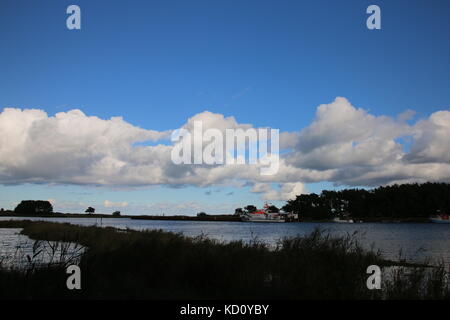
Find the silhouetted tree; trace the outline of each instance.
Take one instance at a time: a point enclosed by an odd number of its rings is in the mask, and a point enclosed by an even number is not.
[[[270,205],[267,209],[268,212],[273,213],[279,213],[280,209],[273,205]]]
[[[322,219],[342,215],[347,215],[354,218],[369,217],[403,218],[426,217],[434,214],[439,210],[442,212],[450,212],[450,184],[442,183],[430,183],[418,184],[411,184],[395,185],[380,187],[371,190],[359,189],[348,189],[337,191],[331,191],[325,190],[319,195],[313,193],[299,195],[294,199],[289,201],[281,208],[285,211],[297,213],[301,217],[312,219]]]
[[[256,206],[252,205],[248,205],[244,208],[247,212],[252,213],[257,211],[257,210]]]
[[[282,210],[285,212],[293,212],[293,207],[292,203],[289,202],[293,200],[289,200],[285,205],[281,207],[281,211]]]
[[[49,201],[39,200],[24,200],[26,201],[21,201],[21,202],[14,210],[15,213],[24,214],[46,214],[51,213],[53,212],[53,208],[50,202]]]
[[[112,214],[112,216],[116,217],[120,217],[121,216],[121,212],[119,211],[114,211]]]
[[[91,214],[95,213],[95,208],[91,207],[88,207],[85,211],[85,213]]]

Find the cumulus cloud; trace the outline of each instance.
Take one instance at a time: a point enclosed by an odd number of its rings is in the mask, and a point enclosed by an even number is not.
[[[353,107],[347,99],[338,96],[335,101],[329,104],[320,105],[317,109],[316,118],[311,125],[301,131],[298,136],[295,154],[289,157],[290,162],[298,167],[321,170],[354,166],[373,166],[381,164],[387,161],[394,161],[402,156],[402,147],[395,139],[411,133],[411,128],[406,124],[385,116],[375,117],[364,110]]]
[[[428,163],[432,162],[439,163],[450,163],[450,111],[440,111],[432,114],[428,119],[419,121],[414,127],[414,141],[410,153],[405,156],[405,159],[414,163]]]
[[[0,115],[0,182],[5,183],[40,182],[105,184],[116,181],[121,182],[117,175],[129,167],[130,161],[138,162],[140,155],[139,148],[131,146],[135,143],[149,140],[154,141],[169,137],[169,132],[160,132],[142,129],[125,122],[122,118],[116,117],[106,120],[86,115],[79,110],[73,110],[50,117],[43,110],[25,110],[6,108]],[[132,151],[132,157],[127,156]]]
[[[174,128],[161,132],[137,127],[118,117],[106,119],[86,115],[80,110],[58,113],[51,117],[42,110],[5,108],[0,114],[0,184],[41,183],[96,185],[115,187],[132,186],[166,185],[177,187],[185,185],[202,186],[217,186],[222,185],[243,186],[250,183],[252,192],[260,193],[265,200],[284,200],[306,191],[304,183],[327,181],[340,185],[361,186],[372,186],[399,182],[450,181],[450,111],[446,110],[435,112],[425,119],[409,124],[414,112],[408,111],[396,117],[376,116],[361,108],[354,107],[347,99],[338,97],[332,103],[320,105],[317,109],[316,116],[310,125],[296,132],[280,132],[280,148],[288,151],[281,155],[278,173],[264,177],[260,174],[263,163],[240,165],[176,165],[171,160],[171,154],[174,144],[146,145],[140,142],[152,141],[157,142],[169,139]],[[195,121],[202,121],[203,129],[214,128],[224,133],[226,129],[253,129],[253,124],[242,124],[232,117],[205,111],[186,120],[183,129],[192,130]],[[399,141],[406,136],[412,141],[409,153]],[[279,189],[271,189],[270,184],[280,184]]]
[[[128,202],[113,202],[108,200],[104,200],[103,205],[104,207],[109,208],[123,208],[128,206]]]
[[[310,169],[313,174],[318,177],[317,170],[328,175],[325,180],[342,185],[364,186],[417,181],[446,181],[450,180],[448,169],[450,162],[450,111],[441,111],[434,113],[427,119],[422,120],[413,125],[409,125],[405,122],[413,117],[414,111],[408,110],[395,119],[391,117],[370,115],[366,110],[355,108],[346,98],[338,97],[335,101],[329,104],[320,105],[317,109],[316,117],[312,124],[300,131],[293,152],[285,157],[287,164],[302,169]],[[410,137],[413,141],[410,153],[406,153],[403,146],[398,140],[405,137]],[[313,180],[320,181],[313,177],[309,175]],[[415,165],[422,162],[422,166]]]
[[[262,199],[270,201],[277,200],[287,200],[294,199],[298,195],[309,193],[308,192],[304,184],[300,182],[296,183],[287,183],[279,184],[277,189],[272,188],[269,184],[263,183],[259,183],[255,184],[251,190],[251,192],[262,193]]]

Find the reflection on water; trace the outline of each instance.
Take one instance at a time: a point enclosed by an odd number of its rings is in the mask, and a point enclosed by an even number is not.
[[[375,249],[380,250],[386,259],[398,259],[400,251],[408,261],[421,262],[428,257],[436,261],[441,259],[450,266],[450,224],[416,223],[358,223],[354,224],[332,223],[260,223],[197,221],[168,221],[146,220],[134,220],[127,218],[25,218],[31,220],[42,220],[60,222],[67,222],[80,225],[95,225],[110,226],[118,228],[128,228],[137,230],[154,229],[159,229],[183,234],[187,236],[195,236],[203,234],[215,239],[222,241],[242,240],[247,242],[256,238],[273,246],[284,237],[310,234],[317,226],[335,235],[343,235],[357,231],[357,236],[363,246],[369,249],[373,243]],[[11,217],[0,217],[0,220],[9,220]],[[0,245],[2,236],[3,230],[0,234]]]
[[[11,228],[9,229],[0,229],[0,264],[2,268],[9,269],[29,269],[30,267],[37,268],[44,266],[57,265],[63,265],[78,264],[80,256],[84,251],[83,247],[77,244],[72,243],[49,241],[35,241],[20,233],[21,229]]]

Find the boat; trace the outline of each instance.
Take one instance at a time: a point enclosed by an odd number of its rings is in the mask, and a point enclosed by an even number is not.
[[[270,212],[269,212],[268,208],[270,207],[269,206],[266,202],[263,209],[257,210],[254,212],[247,212],[241,215],[241,220],[247,222],[263,222],[278,223],[285,222],[285,220],[283,216],[278,213]]]
[[[334,215],[335,216],[332,221],[336,223],[354,223],[354,221],[347,212],[342,212],[342,207],[339,212],[334,208],[333,207],[331,203],[331,209],[332,215]]]
[[[447,214],[437,214],[437,215],[430,217],[430,221],[434,223],[450,223],[449,215]]]
[[[343,219],[339,217],[335,217],[333,220],[333,222],[340,223],[354,223],[353,219],[348,218],[344,219],[346,218]]]
[[[349,213],[344,211],[344,206],[342,203],[338,205],[338,208],[336,209],[332,199],[330,201],[331,213],[334,217],[332,221],[332,222],[339,223],[354,223],[354,220],[350,218],[350,214]]]

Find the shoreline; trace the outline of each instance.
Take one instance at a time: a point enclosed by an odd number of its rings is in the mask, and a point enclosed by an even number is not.
[[[209,215],[200,217],[196,216],[178,215],[167,216],[147,215],[129,215],[113,216],[110,214],[93,214],[71,213],[62,213],[58,212],[50,214],[19,214],[12,212],[0,212],[0,217],[34,218],[118,218],[116,219],[125,218],[136,220],[150,220],[173,221],[207,221],[230,222],[243,222],[240,218],[234,215]],[[414,217],[402,218],[380,217],[362,217],[360,218],[356,218],[354,223],[432,223],[428,218],[420,218]],[[288,221],[285,223],[336,223],[331,219],[322,219],[318,220],[306,219],[302,219],[298,221]]]

